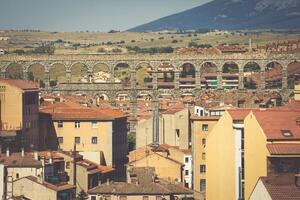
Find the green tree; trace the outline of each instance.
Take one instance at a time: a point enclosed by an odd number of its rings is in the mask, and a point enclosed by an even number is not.
[[[88,199],[88,194],[83,190],[81,190],[77,195],[76,200],[84,200]]]

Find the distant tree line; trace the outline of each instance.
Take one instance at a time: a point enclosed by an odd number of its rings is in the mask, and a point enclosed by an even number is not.
[[[188,47],[193,48],[191,47],[196,48],[210,48],[213,46],[209,44],[199,44],[195,42],[190,42],[188,45]]]
[[[173,53],[174,51],[175,50],[171,47],[157,47],[145,48],[141,48],[137,46],[133,47],[128,46],[126,47],[128,51],[133,51],[137,53],[148,53],[152,54],[161,53]]]

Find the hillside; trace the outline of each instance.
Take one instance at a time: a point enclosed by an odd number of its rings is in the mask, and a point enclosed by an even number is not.
[[[131,29],[128,31],[136,32],[157,31],[169,29],[206,29],[204,28],[213,29],[300,29],[300,0],[215,0],[205,4],[183,12],[165,17],[143,25]]]

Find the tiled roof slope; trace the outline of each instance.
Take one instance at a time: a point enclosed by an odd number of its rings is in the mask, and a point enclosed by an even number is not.
[[[262,177],[260,178],[266,189],[273,200],[299,200],[300,198],[300,187],[297,187],[294,180],[295,178],[293,174],[288,174],[290,175],[281,175],[273,177]]]
[[[267,148],[271,155],[300,155],[300,142],[299,144],[293,143],[275,143],[271,144],[267,144]]]
[[[38,90],[39,88],[39,84],[36,83],[31,81],[26,80],[14,79],[6,79],[0,78],[0,82],[5,83],[18,88],[24,90]]]
[[[49,114],[53,117],[51,118],[56,120],[63,119],[102,119],[107,120],[126,117],[121,111],[114,109],[109,108],[103,109],[98,108],[94,107],[86,107],[76,103],[70,102],[58,102],[60,103],[56,103],[42,107],[40,108],[40,112]]]
[[[300,116],[300,111],[295,110],[286,110],[275,109],[271,110],[253,110],[253,113],[264,132],[268,140],[274,140],[278,139],[283,140],[300,139],[300,128],[297,122],[299,120]],[[284,136],[281,132],[285,130],[291,131],[292,135],[290,136]]]

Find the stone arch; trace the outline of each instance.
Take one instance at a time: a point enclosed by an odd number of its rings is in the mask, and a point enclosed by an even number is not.
[[[45,78],[45,66],[39,63],[33,63],[29,65],[27,70],[28,72],[28,79],[32,81],[38,82],[40,85],[40,87],[44,88],[45,86],[44,80]]]
[[[243,67],[244,85],[245,89],[257,89],[260,87],[261,81],[261,68],[259,64],[257,62],[253,61],[248,61]]]
[[[137,100],[140,101],[138,100],[148,101],[152,101],[153,97],[152,93],[148,91],[139,91],[137,95]]]
[[[100,93],[102,92],[98,93],[95,95],[94,96],[95,105],[99,107],[101,104],[102,103],[109,102],[109,100],[110,100],[108,95],[105,93]]]
[[[271,61],[269,62],[268,62],[265,68],[265,73],[266,79],[265,77],[266,85],[266,89],[281,89],[282,87],[282,81],[283,69],[283,65],[280,63],[276,61]]]
[[[287,80],[288,86],[287,84],[288,89],[294,89],[295,87],[295,85],[299,85],[300,83],[300,61],[296,61],[296,60],[292,62],[287,65]]]
[[[136,74],[135,72],[136,80],[136,84],[139,86],[143,86],[141,87],[147,86],[147,83],[152,83],[152,74],[148,72],[152,71],[152,67],[150,63],[148,62],[139,62],[135,67]]]
[[[225,62],[222,67],[222,87],[225,89],[237,89],[239,86],[239,75],[238,77],[239,70],[239,66],[236,62],[230,61],[226,62]]]
[[[92,68],[93,76],[93,78],[94,82],[98,83],[109,82],[112,80],[112,74],[110,66],[106,63],[98,62],[100,63],[95,63]]]
[[[75,62],[77,63],[73,63],[70,68],[71,74],[71,82],[75,83],[78,82],[89,82],[88,71],[88,67],[85,63],[81,62]]]
[[[214,62],[209,61],[205,61],[201,66],[200,69],[200,73],[201,87],[207,89],[217,89],[218,85],[218,81],[217,77],[218,67],[216,63]]]
[[[5,68],[5,76],[6,78],[17,79],[23,79],[24,76],[23,71],[23,67],[20,63],[12,62],[14,63],[9,63]]]
[[[125,62],[120,62],[115,65],[113,70],[114,72],[114,82],[118,82],[121,83],[125,86],[129,86],[130,84],[130,77],[131,79],[130,69],[131,69],[129,64]]]
[[[50,86],[55,86],[59,84],[67,81],[66,72],[67,68],[65,64],[64,63],[56,62],[57,63],[53,63],[50,65],[49,72]]]
[[[179,83],[179,87],[182,88],[194,88],[196,83],[196,78],[195,80],[196,74],[196,66],[193,64],[189,62],[185,62],[180,66]]]
[[[174,84],[175,78],[175,69],[174,65],[173,65],[169,62],[161,62],[157,69],[157,74],[158,88],[167,89],[171,89],[175,87],[175,82]]]

